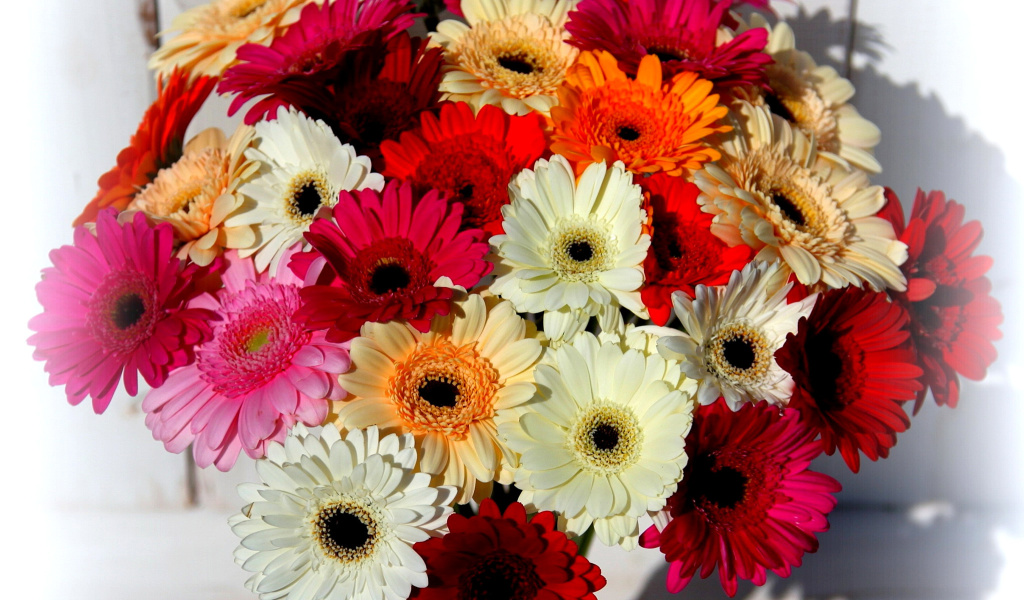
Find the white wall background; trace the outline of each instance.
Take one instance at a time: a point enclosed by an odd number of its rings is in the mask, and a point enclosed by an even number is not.
[[[151,49],[144,25],[148,0],[107,0],[75,3],[38,0],[9,6],[0,48],[6,60],[0,151],[6,231],[0,237],[9,278],[2,305],[6,430],[0,438],[4,467],[2,492],[7,548],[18,558],[5,569],[7,595],[20,590],[35,598],[241,599],[253,597],[241,587],[246,575],[230,559],[236,542],[225,521],[238,507],[233,485],[255,478],[248,464],[230,474],[193,472],[186,457],[167,454],[145,429],[137,400],[118,395],[105,415],[95,416],[88,406],[68,407],[62,390],[48,388],[41,364],[31,361],[26,322],[38,309],[33,290],[49,250],[72,240],[69,224],[95,192],[95,179],[112,165],[155,93],[144,63]],[[965,382],[960,408],[952,410],[927,404],[886,461],[867,464],[853,477],[839,460],[823,460],[819,466],[845,484],[831,532],[819,536],[822,548],[777,591],[798,583],[813,597],[957,599],[1017,598],[1009,575],[1024,565],[1024,532],[1017,506],[1024,497],[1024,403],[1020,333],[1022,235],[1016,231],[1024,221],[1024,128],[1019,111],[1021,43],[1009,27],[1024,21],[1024,8],[1013,2],[978,3],[965,0],[810,0],[800,4],[774,3],[796,30],[798,46],[842,70],[850,60],[858,108],[884,131],[878,155],[886,171],[875,181],[892,187],[909,202],[916,188],[940,189],[967,206],[969,218],[982,220],[987,234],[980,251],[997,258],[991,276],[1006,317],[999,359],[984,383]],[[660,554],[595,548],[594,556],[610,580],[602,599],[667,598]],[[694,583],[681,598],[724,598],[715,579]],[[162,23],[197,0],[160,0],[158,12]],[[223,101],[203,115],[204,124],[217,120]],[[190,503],[189,478],[196,477],[197,503]]]

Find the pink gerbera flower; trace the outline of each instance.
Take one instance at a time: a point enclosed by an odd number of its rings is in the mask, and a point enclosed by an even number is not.
[[[452,289],[434,285],[443,276],[456,285],[469,289],[491,270],[492,265],[484,259],[489,248],[480,229],[458,231],[462,221],[463,206],[459,203],[449,203],[434,189],[415,200],[411,183],[391,180],[382,192],[367,189],[355,192],[342,191],[333,212],[333,220],[321,219],[314,222],[304,237],[314,248],[292,260],[292,268],[309,282],[319,282],[302,290],[303,305],[295,317],[314,329],[328,328],[327,340],[343,341],[357,336],[363,323],[404,319],[421,331],[427,331],[434,314],[447,314]]]
[[[782,413],[769,404],[744,404],[734,413],[722,399],[700,409],[685,442],[689,459],[683,479],[663,510],[654,517],[655,524],[641,536],[641,546],[660,549],[671,563],[666,585],[673,594],[681,591],[698,572],[705,579],[717,568],[724,589],[730,597],[737,592],[737,579],[751,580],[757,586],[765,583],[768,570],[787,578],[793,566],[801,565],[803,553],[817,551],[816,533],[828,530],[827,514],[835,507],[840,484],[829,476],[807,470],[811,462],[823,450],[815,432],[801,425],[795,410]]]
[[[729,16],[729,8],[733,3],[726,0],[583,0],[571,14],[566,28],[574,37],[567,42],[583,50],[611,52],[627,73],[636,74],[642,57],[652,54],[660,58],[666,80],[682,71],[691,71],[721,87],[748,84],[763,85],[765,80],[765,67],[773,61],[763,51],[768,39],[768,31],[758,27],[741,33],[721,45],[716,42],[719,28]]]
[[[320,426],[328,412],[328,400],[340,400],[346,393],[338,386],[337,375],[349,369],[348,349],[326,341],[323,332],[309,332],[291,319],[300,302],[301,280],[288,270],[284,259],[276,275],[257,274],[251,259],[240,259],[234,251],[228,254],[229,266],[223,277],[224,287],[214,295],[205,294],[193,300],[189,306],[207,308],[219,317],[212,340],[199,347],[195,363],[172,372],[164,385],[151,391],[141,405],[147,414],[146,424],[169,451],[179,453],[192,443],[196,463],[203,467],[213,464],[224,472],[232,467],[241,451],[253,458],[264,457],[268,441],[283,442],[289,429],[298,422],[308,426]]]
[[[96,215],[95,236],[83,225],[74,230],[74,246],[63,246],[49,253],[54,266],[43,270],[42,280],[35,289],[44,312],[30,320],[29,327],[36,332],[27,341],[36,347],[34,358],[46,361],[45,369],[50,375],[50,385],[64,385],[69,402],[75,406],[89,395],[96,413],[105,411],[120,379],[131,396],[137,394],[139,373],[150,386],[161,386],[169,371],[193,360],[193,346],[208,339],[211,330],[205,321],[211,316],[207,311],[182,307],[195,293],[192,281],[203,271],[192,265],[183,270],[180,261],[174,257],[174,231],[168,223],[152,229],[141,212],[122,225],[117,222],[115,209],[107,209]]]
[[[253,124],[268,115],[273,115],[280,105],[302,107],[320,94],[324,87],[339,77],[343,60],[349,51],[375,43],[379,39],[388,39],[411,26],[418,15],[408,12],[412,5],[408,0],[329,0],[322,4],[311,2],[304,7],[298,20],[268,46],[252,43],[240,47],[237,52],[239,63],[227,70],[217,90],[222,94],[233,92],[237,94],[230,107],[229,114],[233,114],[249,101],[260,96],[269,95],[255,104],[246,115],[245,123]]]

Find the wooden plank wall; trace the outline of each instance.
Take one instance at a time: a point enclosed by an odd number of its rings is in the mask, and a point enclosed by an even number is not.
[[[87,406],[67,407],[62,390],[48,388],[40,365],[27,358],[25,321],[38,310],[31,290],[51,248],[71,242],[70,222],[95,191],[95,177],[110,167],[154,95],[152,77],[145,68],[154,13],[161,28],[199,0],[107,0],[82,4],[41,0],[24,12],[22,42],[10,44],[9,55],[33,58],[19,73],[30,94],[14,98],[5,114],[14,124],[6,143],[5,180],[23,183],[6,203],[13,206],[17,232],[3,243],[28,258],[15,265],[15,306],[4,314],[9,335],[4,364],[15,395],[14,435],[3,441],[8,459],[18,463],[9,496],[19,487],[28,491],[9,501],[20,522],[18,532],[36,563],[45,557],[46,575],[31,582],[33,598],[252,598],[241,586],[246,576],[230,559],[236,541],[224,522],[239,507],[234,485],[257,479],[246,461],[229,474],[193,469],[186,457],[167,454],[144,426],[138,400],[118,395],[105,415],[95,416]],[[1003,330],[1012,341],[1019,336],[1020,273],[1016,263],[1023,237],[1010,230],[1021,221],[1022,132],[998,61],[1012,52],[1013,36],[991,35],[987,18],[971,17],[967,0],[936,3],[919,0],[810,0],[798,4],[774,3],[796,30],[798,46],[850,75],[858,89],[855,104],[884,131],[878,155],[886,170],[877,180],[909,200],[916,186],[942,189],[968,206],[968,217],[982,219],[988,234],[981,251],[998,256],[992,277],[1008,318]],[[850,598],[980,598],[995,585],[1000,564],[991,531],[1015,524],[1006,511],[1024,496],[1019,465],[1024,452],[1018,348],[1011,342],[1000,345],[1001,360],[985,383],[965,383],[962,406],[954,411],[927,405],[887,461],[867,464],[855,477],[837,460],[821,460],[820,467],[844,483],[833,531],[821,537],[822,547],[792,579],[818,598],[842,593]],[[663,589],[664,566],[655,554],[595,548],[595,560],[605,568],[610,584],[601,598],[668,598]],[[939,523],[930,529],[911,524],[905,517],[912,505],[931,501]],[[202,126],[225,123],[226,102],[218,101],[199,116]],[[696,584],[681,597],[724,598],[715,582]],[[1021,8],[999,19],[1019,23]],[[983,52],[962,49],[996,45]]]

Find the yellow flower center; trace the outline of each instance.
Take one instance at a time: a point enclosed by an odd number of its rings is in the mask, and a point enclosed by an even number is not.
[[[572,425],[568,438],[571,452],[592,472],[607,473],[618,473],[637,462],[642,447],[643,437],[638,420],[631,410],[621,405],[604,402],[599,402],[586,409]]]
[[[773,351],[764,334],[750,325],[742,322],[734,322],[726,325],[714,333],[704,345],[705,367],[716,376],[736,385],[755,385],[762,382],[771,368]]]
[[[333,199],[325,173],[315,171],[303,171],[290,179],[285,197],[286,201],[286,210],[289,218],[299,225],[309,225],[322,206],[333,206],[336,202],[336,198]]]
[[[550,234],[548,244],[549,249],[548,254],[551,267],[562,280],[587,283],[595,281],[602,272],[611,268],[612,258],[615,253],[608,232],[598,225],[582,220],[572,220],[557,225]]]
[[[355,498],[343,498],[318,506],[312,513],[309,519],[310,535],[317,542],[322,558],[343,563],[357,563],[373,555],[382,534],[382,516],[376,506]]]
[[[251,354],[259,352],[270,340],[270,331],[267,329],[263,329],[254,333],[248,340],[246,344],[246,351]]]

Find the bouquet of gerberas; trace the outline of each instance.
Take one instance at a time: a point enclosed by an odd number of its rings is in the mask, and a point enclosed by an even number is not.
[[[445,3],[460,19],[437,21],[438,2],[427,2],[427,37],[407,33],[421,14],[407,0],[221,0],[183,13],[150,64],[158,73],[159,96],[76,223],[73,245],[57,248],[37,290],[44,312],[32,320],[34,353],[74,405],[89,397],[96,412],[104,412],[117,388],[138,395],[139,375],[150,388],[142,403],[152,434],[174,453],[190,448],[199,466],[229,470],[242,453],[253,459],[264,482],[240,487],[245,506],[229,523],[241,541],[235,556],[260,598],[593,598],[606,581],[579,548],[595,536],[604,544],[659,549],[671,564],[667,584],[673,592],[717,569],[726,593],[735,594],[739,578],[763,584],[769,571],[786,577],[826,529],[839,484],[808,469],[813,457],[838,450],[851,469],[885,456],[930,391],[938,404],[956,405],[959,375],[979,380],[992,361],[1001,316],[985,275],[991,259],[973,255],[982,231],[953,200],[919,192],[908,219],[892,192],[870,184],[880,132],[851,106],[852,84],[796,48],[791,28],[762,19],[767,0],[469,0]],[[185,140],[186,127],[214,89],[245,119],[230,136],[209,129]]]

